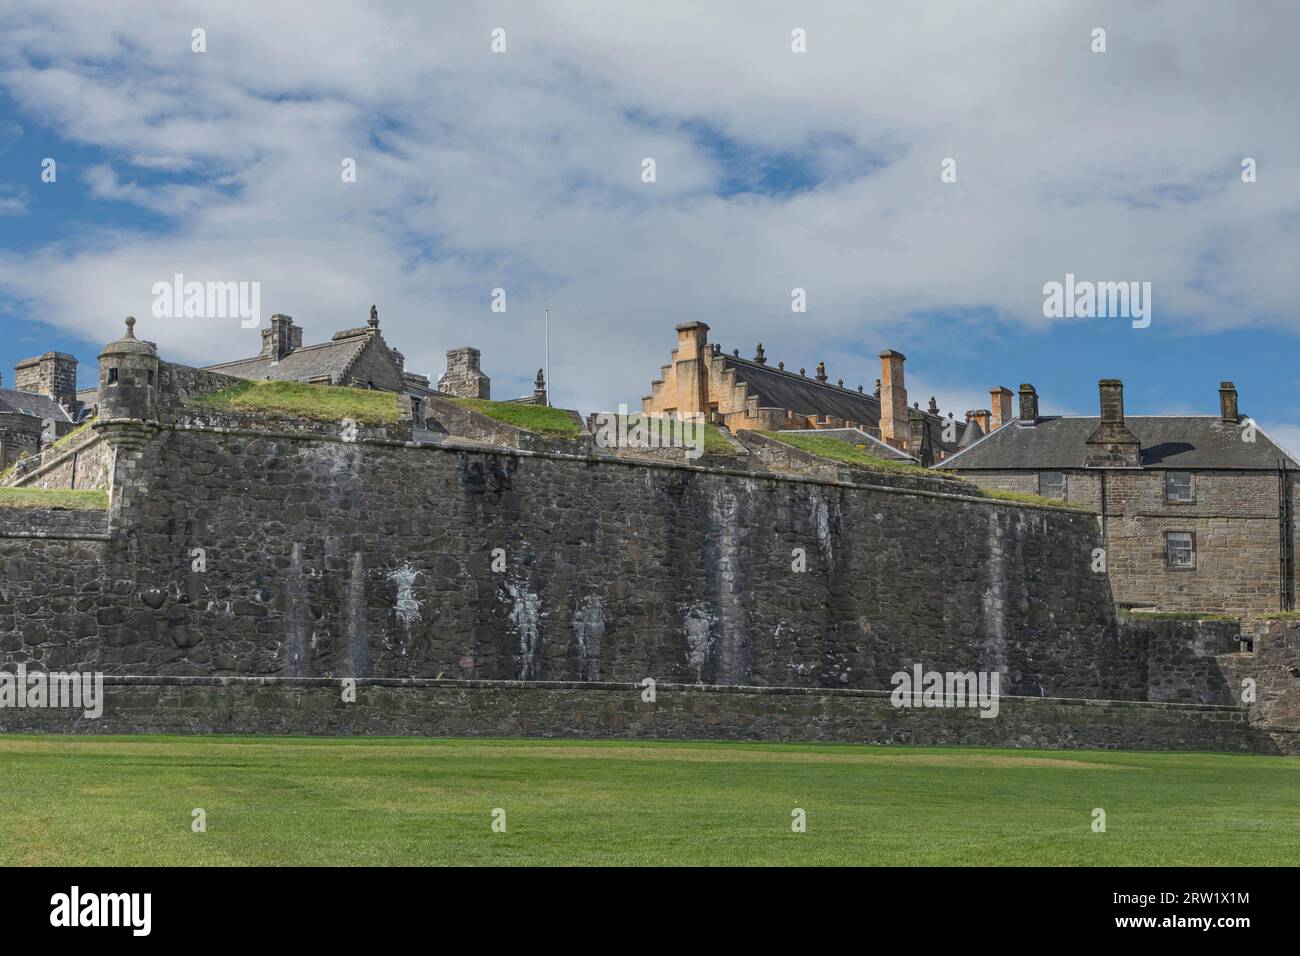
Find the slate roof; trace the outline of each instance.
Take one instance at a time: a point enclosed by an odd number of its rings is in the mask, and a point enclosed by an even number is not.
[[[1142,467],[1233,470],[1276,470],[1279,459],[1285,459],[1289,467],[1300,467],[1295,460],[1257,428],[1254,442],[1242,441],[1243,426],[1223,422],[1219,416],[1126,416],[1125,424],[1140,442]],[[1041,417],[1034,426],[1020,426],[1018,418],[953,456],[937,464],[939,468],[961,470],[1064,470],[1085,468],[1086,440],[1101,422],[1099,417],[1057,417]]]
[[[734,370],[737,380],[748,384],[750,392],[758,396],[760,407],[784,408],[806,416],[831,416],[879,429],[880,401],[873,395],[823,382],[726,353],[721,353],[728,369]],[[958,423],[957,441],[947,442],[941,437],[946,419],[923,411],[926,423],[926,440],[932,448],[940,448],[949,453],[957,450],[964,423]]]
[[[72,421],[70,417],[59,403],[44,395],[4,388],[0,388],[0,412],[24,414],[43,420],[50,418],[60,421]]]
[[[209,366],[208,370],[244,379],[283,381],[304,381],[329,376],[331,381],[337,383],[365,346],[368,340],[365,328],[352,335],[337,338],[325,343],[297,348],[277,363],[268,358],[257,357]]]

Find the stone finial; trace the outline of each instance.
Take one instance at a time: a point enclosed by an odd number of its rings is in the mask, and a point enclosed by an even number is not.
[[[841,390],[844,386],[843,380],[842,378],[837,380],[837,386],[841,388]]]
[[[369,328],[374,329],[379,329],[379,323],[377,307],[372,303],[368,323]]]
[[[539,367],[535,380],[535,387],[542,390],[545,386],[544,369]]]
[[[799,371],[799,373],[802,377],[806,377],[806,369],[802,366]]]
[[[939,412],[935,396],[931,396],[929,400],[929,406],[928,410],[930,414],[937,415]]]
[[[767,361],[763,345],[760,341],[755,352],[754,361],[758,364],[765,365]]]
[[[919,401],[914,401],[913,406],[913,408],[919,410]]]
[[[827,375],[824,361],[819,361],[816,371],[816,380],[824,383],[827,379]]]
[[[136,323],[136,319],[132,316],[128,316],[125,320],[126,330],[125,338],[132,339],[136,338],[133,331]]]
[[[860,393],[864,393],[864,388],[860,383],[857,387],[857,391]]]
[[[783,361],[782,361],[778,363],[778,369],[784,371],[784,365]]]
[[[880,395],[881,385],[881,381],[878,377],[875,382],[875,390],[874,394],[878,397]]]
[[[737,348],[733,349],[733,357],[739,358],[739,350],[740,349]]]

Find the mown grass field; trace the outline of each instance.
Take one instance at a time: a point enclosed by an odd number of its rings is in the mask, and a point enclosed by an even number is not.
[[[1233,755],[1023,751],[801,744],[189,737],[37,737],[0,735],[0,856],[10,865],[124,865],[721,864],[1128,865],[1297,864],[1300,856],[1300,759]],[[807,832],[791,832],[793,808],[807,810]],[[206,810],[207,832],[191,832],[192,809]],[[493,809],[506,810],[506,833],[491,831]],[[1106,810],[1106,833],[1092,832],[1092,810]]]

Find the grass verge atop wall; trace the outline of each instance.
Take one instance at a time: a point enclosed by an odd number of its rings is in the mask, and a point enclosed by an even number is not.
[[[870,454],[864,445],[857,445],[838,438],[813,434],[770,431],[759,431],[762,436],[776,440],[805,452],[840,463],[868,469],[935,479],[948,477],[916,464],[883,458]],[[975,493],[977,489],[972,485],[971,492]]]
[[[1167,612],[1136,610],[1130,608],[1118,607],[1116,611],[1117,617],[1131,619],[1135,621],[1150,620],[1170,620],[1224,622],[1239,621],[1239,617],[1224,614],[1171,611]]]
[[[453,402],[501,422],[531,432],[549,437],[572,439],[582,434],[579,425],[564,411],[553,407],[493,401],[483,399],[457,398]]]
[[[540,740],[224,737],[58,737],[0,736],[0,760],[10,772],[0,794],[0,853],[10,865],[70,866],[375,865],[1015,865],[1128,866],[1293,865],[1300,759],[1224,754],[1049,751],[847,745]],[[209,830],[197,838],[189,826],[193,807],[205,808]],[[1106,833],[1092,832],[1094,806],[1108,810]],[[807,832],[791,832],[793,809],[806,810]],[[493,807],[506,810],[505,832],[493,832]]]
[[[240,412],[254,412],[316,421],[333,422],[351,419],[362,425],[377,426],[396,425],[399,420],[395,393],[380,391],[290,382],[264,381],[239,383],[223,390],[190,398],[187,404],[193,407]]]
[[[27,488],[12,488],[0,487],[0,508],[20,508],[70,510],[108,510],[109,500],[107,491],[90,489],[83,490]]]
[[[1093,509],[1061,499],[1050,498],[1031,493],[972,486],[972,492],[984,497],[1062,509],[1085,513],[1096,513]]]

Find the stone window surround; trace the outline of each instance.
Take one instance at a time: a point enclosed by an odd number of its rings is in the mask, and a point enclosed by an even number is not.
[[[1164,566],[1166,571],[1195,571],[1197,551],[1196,546],[1196,533],[1194,529],[1186,528],[1165,528],[1161,530],[1164,543]],[[1190,562],[1186,564],[1174,564],[1170,562],[1169,538],[1170,534],[1186,534],[1190,540]]]

